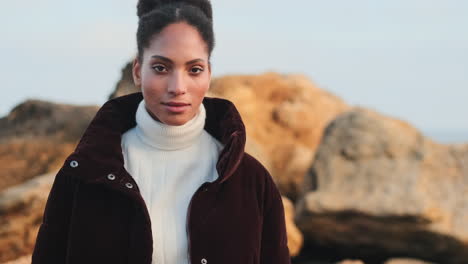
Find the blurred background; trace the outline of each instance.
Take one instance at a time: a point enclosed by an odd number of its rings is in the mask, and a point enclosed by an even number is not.
[[[214,76],[213,95],[231,99],[239,108],[250,133],[248,149],[271,170],[290,210],[288,233],[298,232],[291,240],[296,263],[331,263],[345,259],[359,259],[368,263],[382,263],[391,259],[411,258],[440,263],[468,263],[468,229],[464,227],[468,220],[468,153],[468,2],[463,0],[319,1],[213,0],[216,43],[212,59]],[[30,252],[48,189],[54,173],[74,147],[83,130],[99,106],[131,82],[126,66],[136,54],[135,34],[137,25],[136,0],[65,1],[53,0],[0,1],[0,81],[2,88],[0,111],[0,163],[5,175],[0,190],[0,210],[21,202],[25,220],[5,209],[0,215],[0,261],[10,261]],[[262,119],[242,106],[255,103],[266,105],[266,109],[256,108],[269,114]],[[247,81],[246,91],[255,91],[256,97],[231,91]],[[271,136],[264,132],[265,124],[273,123],[279,129]],[[270,93],[285,90],[278,101],[268,101]],[[43,189],[26,188],[22,184],[32,180]],[[364,234],[367,242],[354,243],[352,238]],[[77,113],[84,118],[76,124],[68,124]],[[286,143],[276,142],[285,136],[292,138]],[[6,199],[12,195],[21,200]],[[253,120],[263,120],[257,126]],[[367,190],[359,190],[365,183]]]
[[[352,104],[364,105],[393,116],[409,121],[428,135],[445,142],[468,141],[467,101],[468,97],[468,16],[468,2],[460,0],[330,1],[297,0],[293,2],[257,0],[213,1],[215,29],[217,43],[213,56],[214,76],[236,73],[254,74],[269,71],[285,73],[303,73],[315,81],[319,86],[336,94]],[[0,5],[1,63],[1,81],[4,90],[0,114],[5,115],[17,104],[27,98],[40,98],[54,101],[85,104],[102,104],[120,76],[120,67],[134,56],[136,51],[135,35],[137,22],[134,0],[66,1],[52,0],[22,1],[2,1]]]

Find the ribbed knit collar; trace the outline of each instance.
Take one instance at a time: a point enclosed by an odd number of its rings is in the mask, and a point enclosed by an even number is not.
[[[197,142],[202,133],[204,128],[206,115],[204,105],[200,104],[199,112],[194,117],[185,124],[178,126],[171,126],[155,120],[152,118],[146,109],[144,99],[139,104],[136,113],[136,131],[141,140],[152,147],[165,150],[174,150],[186,148]]]

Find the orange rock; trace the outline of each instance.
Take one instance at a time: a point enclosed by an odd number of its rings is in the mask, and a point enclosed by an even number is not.
[[[254,139],[263,150],[265,158],[256,156],[259,159],[270,160],[271,168],[270,172],[275,180],[281,192],[288,197],[295,200],[301,191],[304,176],[310,166],[326,125],[339,114],[350,108],[341,99],[326,91],[317,87],[308,79],[301,75],[283,75],[275,73],[266,73],[259,75],[236,75],[226,76],[214,79],[211,85],[209,96],[225,98],[233,101],[240,113],[246,126],[248,137]]]
[[[3,263],[5,264],[30,264],[31,262],[31,255],[26,255],[28,256],[24,256],[14,260]]]
[[[290,200],[286,197],[282,197],[283,204],[285,212],[286,227],[287,231],[288,246],[291,257],[298,255],[303,245],[303,238],[302,234],[295,224],[294,219],[294,206]]]

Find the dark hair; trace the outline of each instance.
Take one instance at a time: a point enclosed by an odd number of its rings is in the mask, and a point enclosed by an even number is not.
[[[209,58],[214,47],[214,36],[212,18],[212,8],[209,0],[139,0],[137,6],[137,14],[139,18],[137,33],[137,40],[138,58],[141,63],[143,56],[143,50],[148,47],[153,36],[161,32],[168,25],[180,22],[184,22],[196,28],[207,45]]]

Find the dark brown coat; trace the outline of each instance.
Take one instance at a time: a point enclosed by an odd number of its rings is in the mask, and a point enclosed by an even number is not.
[[[124,132],[135,126],[135,115],[138,104],[143,98],[141,92],[109,100],[98,112],[81,139],[76,149],[66,160],[56,177],[47,202],[43,220],[37,238],[32,260],[32,264],[91,264],[95,263],[128,264],[150,264],[152,256],[152,236],[150,219],[145,203],[133,178],[125,169],[121,145],[121,137]],[[240,116],[233,104],[226,100],[206,97],[203,101],[207,113],[205,129],[225,146],[218,159],[217,168],[220,177],[215,181],[202,184],[192,197],[188,210],[187,227],[190,259],[192,264],[248,264],[252,263],[273,264],[290,264],[285,225],[284,212],[280,194],[270,175],[260,163],[244,151],[245,139],[245,129]]]

